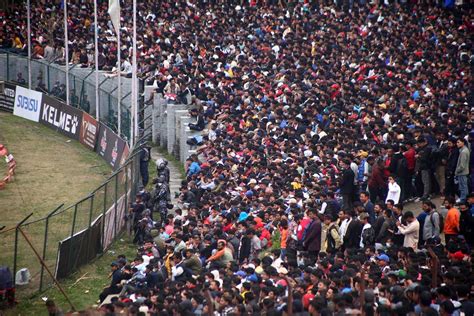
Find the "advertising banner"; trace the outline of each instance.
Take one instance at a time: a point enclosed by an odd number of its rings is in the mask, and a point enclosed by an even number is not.
[[[96,148],[96,152],[105,160],[110,164],[115,171],[120,165],[121,158],[125,144],[125,142],[120,138],[108,127],[104,123],[99,123],[100,128],[99,129],[98,140]]]
[[[105,214],[104,223],[103,250],[106,250],[110,246],[113,241],[114,237],[119,233],[126,224],[125,220],[125,216],[127,211],[127,205],[125,205],[125,194],[118,199],[117,204],[117,208],[115,211],[115,204],[113,204]],[[129,194],[130,192],[126,193]]]
[[[4,110],[6,111],[13,112],[14,108],[15,100],[15,92],[16,86],[12,84],[4,82],[4,90],[3,94],[0,94],[0,110]]]
[[[95,147],[97,136],[99,132],[99,125],[97,121],[91,116],[83,111],[83,114],[81,128],[80,135],[79,139],[81,143],[90,149],[94,151]]]
[[[38,122],[39,120],[42,98],[42,93],[32,90],[27,89],[20,86],[16,86],[15,102],[14,111],[14,115],[19,116],[32,121]]]
[[[58,254],[55,277],[59,279],[64,279],[80,267],[86,264],[95,258],[102,252],[101,234],[102,220],[102,216],[100,216],[92,223],[90,227],[75,234],[72,238],[70,237],[59,242]]]
[[[60,101],[49,96],[43,94],[40,118],[40,122],[52,128],[73,139],[79,140],[79,138],[82,120],[82,111],[72,107],[68,106]]]

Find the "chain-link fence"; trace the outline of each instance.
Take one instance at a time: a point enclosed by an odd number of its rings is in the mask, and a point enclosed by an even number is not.
[[[53,281],[41,263],[42,260],[47,268],[59,277],[67,276],[79,268],[80,264],[88,262],[108,249],[110,245],[126,226],[126,217],[131,199],[136,194],[140,181],[139,165],[140,163],[139,150],[135,150],[125,162],[110,178],[84,198],[72,205],[67,207],[60,205],[45,217],[34,221],[28,221],[29,216],[14,227],[3,229],[0,233],[0,266],[6,266],[10,268],[16,281],[16,292],[18,297],[27,297],[52,285]],[[90,257],[90,249],[95,245],[99,252]],[[88,253],[89,257],[84,261],[82,253]],[[22,275],[27,282],[22,285]],[[95,229],[95,233],[83,233]],[[57,269],[63,270],[60,274]],[[27,243],[31,241],[32,247]]]
[[[55,63],[51,63],[44,59],[31,59],[31,89],[37,90],[66,101],[66,66]],[[70,105],[79,108],[96,118],[95,70],[88,68],[81,68],[80,65],[69,65],[69,74]],[[118,89],[117,78],[108,76],[106,72],[99,71],[99,107],[100,121],[106,123],[115,132],[117,132],[118,123],[117,90]],[[8,81],[19,85],[28,86],[28,58],[5,50],[0,50],[0,80]],[[120,136],[125,139],[130,139],[130,115],[131,93],[131,78],[121,77],[121,135]]]

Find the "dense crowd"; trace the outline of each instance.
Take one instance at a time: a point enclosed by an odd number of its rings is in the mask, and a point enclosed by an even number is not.
[[[186,161],[187,178],[182,185],[178,206],[168,214],[170,196],[166,189],[166,179],[159,175],[152,193],[141,192],[131,210],[135,243],[140,244],[136,258],[119,257],[112,264],[111,285],[101,293],[100,300],[105,301],[110,293],[120,295],[101,307],[111,313],[126,309],[132,313],[187,315],[341,315],[354,314],[377,315],[473,315],[471,254],[474,219],[474,155],[470,155],[474,140],[472,98],[473,29],[472,8],[460,5],[453,7],[407,1],[378,3],[362,1],[259,3],[168,1],[140,3],[140,72],[170,100],[187,103],[197,122],[190,127],[205,134],[201,147]],[[88,3],[69,6],[79,14],[71,16],[71,24],[77,27],[77,52],[93,40]],[[101,49],[110,67],[114,67],[114,40],[102,43]],[[100,20],[102,42],[112,27],[104,14]],[[130,10],[124,10],[124,27],[130,31]],[[406,210],[406,202],[421,200]],[[433,203],[441,195],[442,207]],[[130,46],[125,40],[125,60]],[[47,12],[48,4],[36,10]],[[4,23],[5,28],[17,25]]]
[[[472,140],[471,109],[472,22],[466,9],[447,10],[438,7],[407,4],[376,5],[360,3],[322,6],[299,4],[287,7],[175,4],[166,4],[157,19],[171,28],[158,31],[165,40],[160,43],[161,53],[155,62],[157,92],[180,97],[186,87],[191,95],[190,112],[198,121],[189,127],[204,132],[204,143],[186,163],[187,178],[182,185],[177,209],[167,216],[166,182],[160,175],[153,193],[141,192],[133,207],[135,240],[140,246],[137,258],[118,257],[112,265],[112,285],[101,294],[101,301],[113,292],[120,295],[102,308],[110,312],[125,309],[159,314],[200,315],[333,315],[361,314],[370,315],[473,315],[471,257],[474,195],[469,194],[474,160],[470,153]],[[404,202],[421,199],[420,209],[404,210]],[[443,196],[441,208],[429,198]]]

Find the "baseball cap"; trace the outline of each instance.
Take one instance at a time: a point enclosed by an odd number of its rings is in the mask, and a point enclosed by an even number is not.
[[[464,256],[464,255],[461,251],[457,251],[455,252],[450,254],[449,257],[452,259],[459,260],[463,260]]]
[[[381,260],[387,262],[391,261],[390,260],[389,258],[386,254],[382,254],[376,257],[378,258],[376,259]]]

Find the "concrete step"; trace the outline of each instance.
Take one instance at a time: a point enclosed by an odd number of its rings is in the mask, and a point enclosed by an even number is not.
[[[176,167],[173,163],[169,162],[168,166],[170,170],[170,182],[171,202],[176,208],[177,202],[175,198],[175,193],[179,193],[180,186],[183,179],[182,180],[181,174],[178,167]],[[156,148],[152,148],[151,152],[151,156],[153,160],[160,159],[158,158],[167,159],[157,151]],[[173,212],[173,210],[170,211]]]

